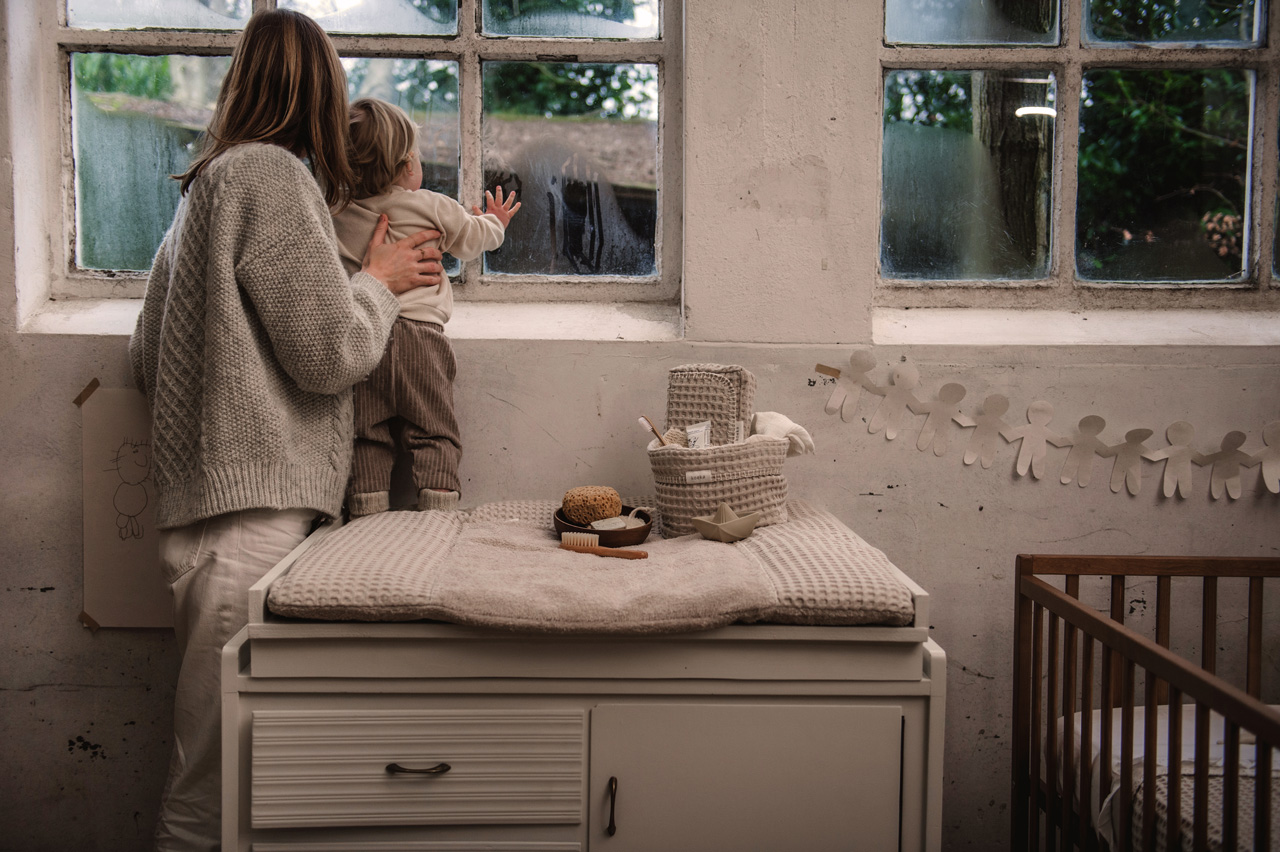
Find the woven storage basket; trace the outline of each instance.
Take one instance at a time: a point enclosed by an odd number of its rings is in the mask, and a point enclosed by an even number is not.
[[[686,427],[690,424],[711,421],[711,444],[716,445],[730,444],[745,437],[753,414],[756,381],[753,374],[741,366],[713,364],[688,364],[669,369],[665,431],[673,427]],[[739,423],[743,423],[742,434],[738,434]]]
[[[786,522],[787,518],[786,501],[788,489],[782,470],[789,444],[786,438],[755,436],[744,442],[701,449],[691,449],[672,445],[662,446],[655,440],[649,444],[649,458],[654,479],[657,503],[661,513],[663,537],[673,537],[697,532],[690,521],[694,517],[714,514],[720,503],[725,501],[739,515],[758,511],[762,514],[757,526]]]

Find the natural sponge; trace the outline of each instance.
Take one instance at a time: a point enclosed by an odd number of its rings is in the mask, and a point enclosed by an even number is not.
[[[607,486],[582,486],[571,489],[565,493],[562,504],[562,511],[567,520],[581,526],[586,526],[595,521],[620,515],[622,504],[620,496],[616,490]]]

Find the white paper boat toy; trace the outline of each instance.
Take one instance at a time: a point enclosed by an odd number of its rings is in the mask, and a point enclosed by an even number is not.
[[[731,543],[748,537],[754,529],[760,517],[760,512],[753,512],[739,517],[727,503],[721,502],[715,515],[695,517],[691,519],[693,525],[703,537],[710,540]]]

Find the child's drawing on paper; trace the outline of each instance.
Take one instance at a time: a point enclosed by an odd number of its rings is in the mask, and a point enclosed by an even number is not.
[[[126,437],[111,460],[109,470],[114,470],[121,480],[113,496],[113,505],[117,513],[116,524],[118,534],[121,539],[143,537],[143,527],[140,517],[148,504],[148,492],[145,483],[150,477],[150,448],[148,442],[131,440]]]
[[[100,627],[164,627],[172,625],[172,595],[160,572],[155,538],[156,506],[150,437],[150,413],[144,396],[136,390],[98,387],[80,400],[82,419],[84,614]]]

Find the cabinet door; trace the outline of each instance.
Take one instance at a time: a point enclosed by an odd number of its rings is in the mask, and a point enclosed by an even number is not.
[[[609,852],[795,850],[898,850],[902,714],[901,707],[862,705],[618,704],[596,706],[591,712],[589,820],[588,849]],[[615,833],[608,834],[611,814]]]

